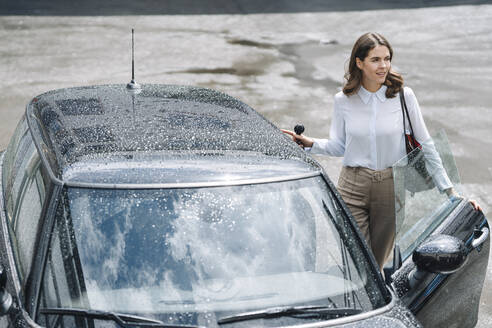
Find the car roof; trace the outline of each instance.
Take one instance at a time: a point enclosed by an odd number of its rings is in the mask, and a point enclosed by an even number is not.
[[[207,183],[220,184],[226,175],[235,174],[235,181],[249,181],[257,179],[284,179],[321,171],[319,165],[271,123],[247,105],[236,99],[218,91],[192,86],[145,84],[139,89],[130,89],[122,84],[80,87],[55,90],[37,96],[27,105],[26,114],[31,133],[42,158],[55,181],[83,186],[136,185],[151,187],[157,184],[199,184]]]

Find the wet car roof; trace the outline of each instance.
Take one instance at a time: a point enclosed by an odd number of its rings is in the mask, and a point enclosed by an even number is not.
[[[27,107],[27,117],[36,145],[55,178],[64,182],[115,184],[126,183],[130,184],[199,182],[205,179],[212,180],[222,179],[225,172],[235,172],[237,179],[274,176],[297,174],[320,170],[316,163],[269,122],[247,105],[228,95],[209,89],[187,86],[159,85],[144,85],[138,90],[127,89],[125,85],[102,85],[54,90],[35,97]],[[196,173],[185,175],[176,172],[178,168]],[[239,164],[235,168],[228,163],[235,163]],[[197,163],[192,169],[190,163]],[[257,170],[264,163],[263,170]],[[124,176],[116,173],[124,171]]]

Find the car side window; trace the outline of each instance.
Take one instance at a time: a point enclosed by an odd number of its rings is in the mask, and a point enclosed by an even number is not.
[[[15,130],[11,138],[7,148],[5,152],[4,157],[2,171],[2,179],[3,179],[2,183],[4,190],[2,191],[6,192],[7,182],[11,176],[13,161],[18,148],[20,142],[22,138],[26,133],[28,128],[27,123],[24,116],[22,117]]]
[[[24,183],[18,210],[14,218],[15,226],[14,231],[16,243],[16,247],[20,268],[21,276],[25,277],[29,273],[35,250],[35,246],[43,205],[45,198],[45,187],[40,171],[39,158],[36,158],[32,164],[36,166],[33,172]]]
[[[2,172],[2,183],[5,203],[6,205],[8,220],[10,224],[14,214],[20,186],[22,179],[24,176],[24,169],[28,162],[26,158],[29,148],[34,146],[30,135],[28,131],[28,127],[24,116],[19,123],[10,142],[4,155],[4,158]]]
[[[393,171],[395,187],[396,233],[396,242],[400,247],[403,260],[411,255],[414,249],[440,225],[457,205],[461,201],[458,199],[449,199],[445,193],[439,191],[435,184],[431,182],[430,187],[423,187],[424,180],[435,179],[433,176],[427,179],[423,177],[417,158],[407,161],[406,157],[393,166]],[[459,176],[455,161],[449,145],[447,137],[444,131],[440,131],[437,135],[433,137],[434,144],[447,174],[455,189],[460,193],[461,185]],[[422,152],[419,156],[423,156]]]
[[[66,306],[83,308],[88,306],[88,301],[84,301],[84,295],[86,295],[86,287],[81,273],[80,262],[74,240],[73,227],[67,219],[68,211],[64,204],[60,202],[57,211],[57,218],[54,224],[51,239],[51,246],[48,252],[47,260],[41,288],[40,296],[41,308],[60,307]],[[36,316],[36,322],[47,327],[72,327],[85,326],[85,319],[69,316],[64,316],[60,317],[40,314],[39,311]]]
[[[4,188],[9,229],[14,248],[14,252],[19,273],[22,279],[26,277],[31,267],[39,222],[45,198],[45,193],[46,187],[40,171],[40,158],[24,119],[23,119],[19,125],[5,155],[7,161],[4,173],[6,177],[4,181]]]

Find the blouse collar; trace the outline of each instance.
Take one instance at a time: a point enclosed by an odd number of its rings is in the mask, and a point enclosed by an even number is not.
[[[387,86],[383,85],[380,87],[378,91],[374,92],[374,93],[367,90],[361,85],[359,89],[358,94],[363,102],[364,104],[368,104],[369,100],[371,99],[372,95],[376,95],[378,99],[382,102],[385,102],[386,98],[386,94]]]

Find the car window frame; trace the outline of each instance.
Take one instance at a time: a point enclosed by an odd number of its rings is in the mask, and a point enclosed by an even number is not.
[[[48,250],[51,239],[51,233],[54,223],[56,208],[59,202],[59,197],[62,187],[53,182],[49,177],[45,167],[42,164],[41,169],[42,178],[48,182],[46,190],[46,194],[45,203],[42,211],[43,223],[38,231],[37,250],[37,256],[34,257],[34,261],[32,265],[31,274],[28,283],[25,288],[25,308],[31,319],[36,323],[36,317],[39,299],[45,264],[47,259]]]
[[[388,304],[393,301],[393,295],[386,284],[372,251],[366,243],[365,238],[360,230],[358,225],[344,201],[341,195],[325,171],[322,169],[321,175],[334,198],[333,201],[337,207],[340,215],[344,216],[344,222],[350,225],[350,227],[354,234],[358,236],[356,239],[365,256],[366,261],[371,263],[370,267],[373,269],[369,272],[381,291],[385,300]]]

